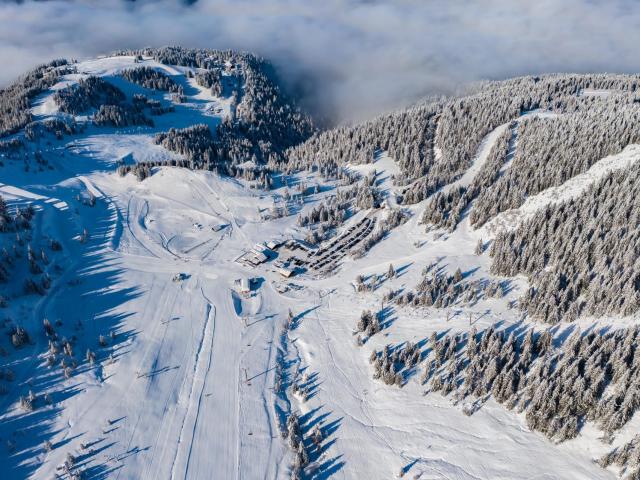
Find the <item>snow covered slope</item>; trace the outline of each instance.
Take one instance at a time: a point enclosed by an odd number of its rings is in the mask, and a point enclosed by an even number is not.
[[[380,196],[370,208],[351,205],[344,221],[329,229],[335,239],[348,239],[364,220],[378,228],[402,208],[404,218],[383,232],[360,256],[351,250],[332,256],[330,268],[313,272],[307,259],[316,248],[303,241],[309,231],[297,219],[351,188],[312,169],[286,174],[274,172],[272,189],[256,187],[255,178],[231,177],[211,171],[168,166],[187,157],[156,144],[155,133],[202,123],[214,129],[235,114],[232,95],[216,96],[189,76],[198,68],[168,65],[148,57],[120,56],[84,61],[32,103],[35,120],[68,119],[54,100],[55,92],[91,75],[104,77],[129,96],[142,93],[173,107],[173,111],[154,117],[154,126],[97,127],[84,114],[74,119],[86,127],[71,135],[47,136],[25,145],[29,159],[37,151],[48,163],[35,165],[19,156],[2,156],[0,191],[11,211],[31,204],[35,211],[31,229],[0,233],[0,247],[21,252],[30,245],[51,283],[41,295],[23,293],[23,283],[32,276],[24,254],[12,260],[17,266],[1,290],[4,300],[1,368],[0,425],[2,478],[201,479],[295,479],[295,464],[305,458],[301,479],[386,479],[400,477],[419,479],[615,479],[615,469],[603,469],[593,461],[613,448],[589,421],[576,438],[557,444],[529,428],[524,413],[507,409],[489,396],[473,416],[465,414],[466,402],[434,394],[419,378],[425,363],[407,375],[400,389],[373,378],[371,354],[389,344],[417,343],[427,357],[431,334],[462,334],[495,326],[506,331],[544,330],[524,317],[514,304],[530,285],[526,277],[505,278],[490,273],[490,257],[477,251],[479,241],[490,242],[501,228],[513,228],[540,208],[578,195],[610,171],[634,164],[638,157],[637,144],[596,163],[587,172],[529,198],[519,210],[503,212],[478,231],[471,228],[467,214],[453,231],[427,230],[418,220],[429,198],[412,205],[398,205],[401,189],[395,182],[404,172],[387,151],[377,151],[372,163],[344,165],[358,189],[356,201],[365,196],[367,175]],[[390,300],[389,291],[407,293],[418,285],[426,268],[451,275],[459,269],[465,282],[500,283],[504,296],[485,295],[474,302],[457,302],[445,307],[401,305]],[[130,83],[119,76],[123,70],[145,66],[162,71],[183,88],[184,98],[178,102],[172,95]],[[483,167],[496,140],[511,127],[507,121],[485,134],[465,172],[442,191],[469,186]],[[356,327],[362,310],[384,311],[381,331],[362,339]],[[115,172],[117,165],[157,164],[145,180]],[[635,416],[612,438],[614,447],[631,439],[640,422]],[[284,261],[296,257],[309,268],[290,278],[283,277]],[[238,260],[254,249],[263,249],[269,259],[253,267]],[[552,331],[559,348],[575,327],[561,322]],[[16,325],[27,330],[30,339],[14,348]],[[261,242],[299,240],[299,244],[266,247]]]

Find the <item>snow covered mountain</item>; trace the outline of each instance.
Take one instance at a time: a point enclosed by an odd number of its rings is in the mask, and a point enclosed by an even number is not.
[[[591,479],[636,478],[640,467],[638,314],[640,305],[640,77],[615,75],[550,75],[479,84],[462,97],[428,99],[409,109],[353,126],[320,131],[281,86],[269,63],[248,53],[171,48],[126,51],[78,63],[58,60],[34,70],[0,92],[0,321],[0,463],[4,478],[241,479],[327,478],[504,479],[536,478]]]

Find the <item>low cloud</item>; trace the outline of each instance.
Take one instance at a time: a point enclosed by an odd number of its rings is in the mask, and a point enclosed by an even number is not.
[[[451,92],[468,83],[480,79],[498,79],[521,74],[566,71],[640,72],[640,10],[634,0],[535,0],[397,0],[393,1],[361,0],[200,0],[191,4],[179,0],[137,1],[107,0],[29,1],[0,4],[0,84],[6,84],[33,65],[58,57],[84,58],[117,49],[178,44],[191,47],[251,50],[272,60],[292,87],[304,90],[309,107],[338,121],[358,120],[411,103],[425,95]]]

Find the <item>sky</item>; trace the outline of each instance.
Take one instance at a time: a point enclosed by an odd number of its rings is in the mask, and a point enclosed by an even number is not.
[[[252,51],[271,60],[289,86],[305,93],[305,106],[335,122],[354,122],[403,107],[427,95],[453,93],[473,81],[550,72],[640,72],[640,3],[636,0],[291,0],[199,0],[190,4],[182,0],[68,0],[0,2],[0,85],[6,85],[29,68],[54,58],[85,58],[123,48],[171,45]]]

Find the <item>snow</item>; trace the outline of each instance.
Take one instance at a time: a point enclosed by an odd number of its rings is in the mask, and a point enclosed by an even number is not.
[[[134,56],[107,56],[99,58],[90,59],[77,63],[77,72],[84,75],[103,76],[113,76],[119,74],[124,70],[141,66],[145,66],[161,70],[168,75],[172,76],[183,74],[175,67],[162,64],[148,57],[144,57],[143,60],[137,63]]]
[[[620,153],[603,158],[590,167],[587,171],[571,178],[561,185],[556,187],[551,187],[535,195],[528,197],[521,207],[503,212],[492,219],[483,226],[481,230],[491,236],[501,229],[512,230],[522,223],[533,217],[537,212],[549,205],[564,202],[577,197],[612,171],[627,168],[640,159],[640,145],[633,144],[628,146]]]
[[[390,207],[395,207],[397,204],[395,193],[399,190],[393,185],[393,177],[401,174],[400,169],[395,160],[389,156],[387,151],[380,151],[375,154],[374,163],[353,165],[348,163],[345,167],[348,169],[356,172],[363,176],[367,176],[375,172],[376,174],[376,185],[386,200]]]
[[[484,137],[480,145],[477,153],[472,162],[472,165],[465,172],[460,179],[452,183],[443,189],[446,191],[461,187],[468,187],[486,162],[493,146],[502,133],[509,127],[510,123],[506,123],[497,127]]]
[[[182,157],[166,150],[161,146],[155,144],[151,135],[139,133],[113,133],[109,134],[101,134],[89,135],[77,140],[67,143],[66,148],[71,152],[80,156],[89,156],[101,161],[106,165],[115,164],[122,159],[126,163],[159,162],[182,158]],[[144,130],[141,128],[133,130],[135,132]]]
[[[582,89],[578,94],[578,96],[601,97],[607,97],[614,93],[615,92],[611,90],[601,89]]]
[[[66,75],[46,93],[39,96],[35,101],[31,110],[36,119],[43,119],[58,116],[64,117],[53,100],[52,93],[63,88],[74,85],[81,79],[90,76],[103,76],[129,96],[135,93],[143,93],[153,99],[164,100],[165,105],[172,101],[169,93],[151,91],[125,80],[119,76],[124,70],[142,67],[147,67],[162,71],[183,87],[184,93],[187,98],[186,102],[173,105],[176,111],[173,115],[153,116],[156,125],[154,129],[135,127],[127,129],[118,129],[119,133],[128,133],[144,131],[164,131],[170,128],[181,128],[198,123],[204,123],[210,126],[213,130],[222,119],[230,115],[232,107],[232,96],[214,97],[209,90],[198,85],[194,78],[189,78],[184,74],[188,70],[198,70],[166,65],[146,57],[137,62],[133,56],[113,56],[87,60],[74,64],[77,72]],[[223,76],[229,75],[223,71]]]
[[[337,478],[393,478],[401,468],[415,461],[411,475],[422,473],[426,478],[530,478],[528,472],[535,471],[550,478],[611,478],[591,462],[591,458],[607,448],[578,442],[569,442],[558,449],[537,433],[529,432],[522,417],[508,412],[491,402],[472,417],[466,417],[459,406],[452,406],[450,400],[431,395],[425,397],[415,378],[401,390],[385,386],[371,379],[373,370],[367,361],[372,348],[380,350],[385,343],[425,340],[434,331],[468,331],[468,311],[464,308],[447,323],[444,311],[403,309],[395,312],[392,326],[381,336],[377,335],[363,347],[357,348],[353,331],[359,312],[365,309],[378,309],[383,295],[390,288],[411,288],[417,283],[422,267],[444,255],[447,270],[461,266],[464,272],[479,262],[471,254],[474,243],[454,236],[442,242],[429,242],[417,250],[408,243],[408,230],[417,237],[416,226],[406,225],[391,234],[391,238],[374,248],[367,257],[348,265],[338,275],[324,281],[304,282],[305,290],[319,289],[323,298],[297,307],[306,311],[316,308],[303,319],[295,343],[304,364],[321,379],[320,393],[300,407],[302,411],[318,411],[317,415],[328,415],[327,422],[339,421],[339,447],[335,453],[336,463],[345,462]],[[357,274],[384,273],[390,261],[403,274],[373,294],[355,295],[351,283]],[[474,318],[489,308],[491,312],[475,324],[480,329],[500,320],[518,322],[517,314],[492,301],[473,309]],[[472,278],[488,275],[482,258],[480,271],[472,274]]]
[[[200,122],[213,105],[229,105],[201,90],[191,90],[190,101],[160,120],[156,129],[88,129],[84,134],[55,141],[43,150],[55,170],[25,173],[21,162],[5,161],[0,191],[13,206],[30,203],[38,208],[31,242],[38,245],[50,237],[61,240],[64,250],[52,261],[60,266],[47,297],[13,296],[5,314],[31,331],[35,343],[13,353],[10,362],[17,375],[8,395],[0,397],[0,438],[15,440],[15,453],[0,453],[4,479],[51,478],[70,452],[77,456],[92,478],[129,479],[288,478],[292,455],[278,429],[288,410],[300,412],[305,429],[320,424],[328,436],[313,479],[389,479],[407,467],[408,478],[459,479],[614,479],[615,475],[591,462],[611,447],[598,441],[599,431],[586,429],[580,438],[556,446],[526,427],[525,418],[490,401],[472,417],[464,416],[461,406],[437,395],[426,395],[415,377],[402,390],[373,380],[368,356],[388,342],[421,341],[435,331],[467,331],[469,313],[478,328],[519,323],[521,315],[508,307],[527,282],[516,279],[506,298],[450,310],[394,308],[390,326],[359,348],[352,331],[362,309],[377,309],[387,289],[414,288],[424,267],[435,261],[451,272],[459,267],[473,279],[490,278],[488,257],[472,254],[483,231],[471,231],[467,224],[435,240],[418,222],[423,204],[408,208],[414,216],[359,260],[347,259],[327,278],[298,277],[293,281],[302,288],[279,293],[280,276],[270,263],[250,270],[233,261],[256,243],[300,234],[293,216],[265,222],[257,211],[269,208],[284,189],[261,193],[245,183],[206,172],[164,167],[142,182],[114,173],[117,161],[159,161],[173,156],[152,142],[153,133],[169,126]],[[502,215],[494,226],[507,227],[513,218],[522,220],[544,205],[577,195],[609,170],[636,162],[640,150],[635,146],[595,164],[586,174],[528,200],[519,211]],[[43,365],[47,341],[42,332],[42,319],[61,320],[60,334],[77,336],[76,357],[81,360],[88,347],[98,354],[96,366],[83,365],[69,380]],[[273,391],[279,352],[286,357],[288,375],[303,374],[316,388],[308,400]],[[400,173],[396,163],[382,151],[373,164],[350,166],[364,175],[375,168],[380,186],[394,202],[392,175]],[[134,65],[132,57],[110,57],[79,63],[79,73],[110,76]],[[357,274],[385,273],[391,262],[399,274],[373,293],[356,294],[352,283]],[[466,186],[480,169],[496,139],[510,124],[501,125],[486,136],[469,171],[456,184]],[[39,395],[49,391],[55,403],[25,414],[16,403],[31,387]],[[253,293],[241,296],[233,289],[236,278],[257,278]],[[281,327],[291,308],[298,324],[283,340]],[[46,94],[37,108],[38,116],[56,114]],[[183,71],[146,60],[142,62],[181,77]],[[304,209],[313,208],[327,193],[308,196]],[[95,195],[95,208],[77,201],[76,197]],[[84,244],[76,240],[85,227],[90,235]],[[48,454],[41,447],[46,438],[55,446]],[[98,345],[99,334],[108,337],[106,348]],[[228,109],[210,119],[219,122]],[[217,232],[211,227],[221,224],[229,226]],[[292,179],[310,183],[316,177]],[[361,212],[350,223],[372,212]]]

